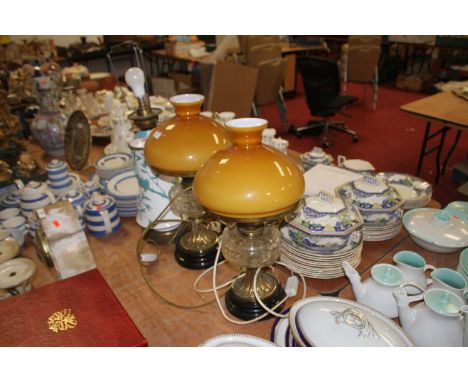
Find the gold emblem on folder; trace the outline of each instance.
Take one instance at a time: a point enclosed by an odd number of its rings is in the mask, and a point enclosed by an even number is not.
[[[75,316],[71,311],[71,309],[63,309],[52,314],[48,319],[48,326],[50,330],[56,333],[60,331],[65,331],[69,329],[72,329],[76,327],[78,323]]]

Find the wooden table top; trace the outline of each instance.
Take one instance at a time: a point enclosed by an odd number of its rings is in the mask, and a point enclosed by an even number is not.
[[[96,238],[88,235],[88,240],[98,268],[119,300],[151,346],[196,346],[217,335],[232,333],[244,333],[269,339],[273,319],[246,325],[231,324],[224,319],[215,303],[199,309],[188,310],[172,307],[153,294],[146,284],[142,276],[140,266],[136,258],[136,246],[141,230],[134,218],[122,218],[122,229],[117,233],[106,238]],[[192,288],[193,283],[201,271],[188,270],[179,266],[174,259],[174,246],[160,247],[162,252],[158,261],[153,267],[144,269],[152,286],[168,298],[180,304],[192,305],[213,299],[213,294],[209,293],[201,297]],[[408,237],[406,231],[402,230],[395,238],[382,242],[364,242],[361,264],[356,269],[361,273],[366,272],[376,263],[383,259],[396,248],[410,249],[415,245]],[[328,295],[336,295],[350,284],[346,277],[327,280],[307,279],[307,296]],[[28,241],[24,248],[24,255],[34,261],[39,267],[32,281],[35,289],[56,281],[54,273],[38,260],[34,246]],[[231,279],[236,274],[224,264],[219,270],[218,283]],[[38,146],[30,144],[28,149],[43,165],[49,160]],[[276,267],[273,272],[284,286],[289,272],[281,267]],[[89,163],[94,163],[103,153],[103,147],[93,146],[90,157]],[[211,273],[203,281],[199,287],[211,288]],[[298,295],[286,303],[290,306],[302,296],[301,286]],[[92,172],[91,168],[79,173],[85,180]],[[154,252],[155,248],[148,244],[144,251]],[[437,208],[441,205],[432,200],[431,206]],[[298,160],[298,153],[290,152],[291,156]]]
[[[429,120],[442,123],[448,126],[460,129],[468,128],[468,102],[450,92],[442,92],[435,95],[423,98],[413,102],[401,106],[401,110],[409,113],[415,116]]]

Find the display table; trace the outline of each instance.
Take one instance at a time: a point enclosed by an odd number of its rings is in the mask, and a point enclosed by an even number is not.
[[[216,303],[197,309],[190,310],[173,307],[154,295],[143,279],[140,266],[136,256],[136,246],[141,230],[134,218],[121,218],[122,229],[117,233],[106,238],[97,238],[87,235],[98,268],[101,273],[138,328],[147,340],[150,346],[197,346],[213,336],[230,333],[245,333],[269,339],[273,320],[269,320],[247,325],[231,324],[222,317]],[[154,266],[144,269],[152,286],[165,296],[179,304],[188,305],[199,304],[213,299],[213,293],[207,293],[202,297],[192,289],[193,282],[202,271],[193,271],[180,267],[175,260],[172,246],[161,247],[160,258]],[[391,257],[397,249],[412,249],[425,255],[423,250],[415,245],[404,230],[393,239],[382,242],[364,242],[362,261],[356,270],[365,274],[376,263]],[[336,295],[350,284],[346,277],[327,280],[307,279],[307,296],[326,295]],[[33,260],[39,266],[32,280],[35,289],[56,281],[53,272],[40,262],[32,243],[28,240],[24,247],[24,256]],[[458,260],[452,255],[434,255],[435,259],[427,258],[434,266],[447,265],[453,267]],[[231,279],[236,273],[224,264],[218,270],[218,284]],[[29,145],[28,149],[43,165],[48,160],[40,148],[34,145]],[[284,285],[289,273],[284,267],[275,267],[273,272]],[[103,154],[103,147],[93,146],[89,162],[92,163]],[[201,283],[200,288],[211,288],[211,272]],[[156,248],[148,243],[142,250],[155,253]],[[300,286],[298,296],[287,302],[287,307],[302,296],[302,290]],[[93,172],[91,167],[81,173],[84,180]],[[431,206],[437,208],[441,206],[432,200]],[[297,157],[297,153],[291,152],[292,156]],[[450,264],[444,263],[450,259]]]
[[[465,100],[449,92],[443,92],[438,94],[415,101],[401,106],[401,110],[414,116],[426,120],[426,127],[416,172],[416,176],[420,173],[425,155],[426,156],[437,150],[436,159],[436,174],[435,183],[437,184],[441,173],[443,175],[448,162],[459,141],[462,131],[468,129],[468,101]],[[441,165],[441,156],[446,136],[446,133],[452,128],[457,129],[457,134],[444,160],[443,165]],[[427,145],[430,140],[440,136],[439,145],[426,150]],[[430,134],[431,124],[434,122],[442,124],[442,128]]]

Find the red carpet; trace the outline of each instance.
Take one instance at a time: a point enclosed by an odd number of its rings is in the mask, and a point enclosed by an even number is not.
[[[350,128],[356,131],[359,137],[359,143],[352,143],[351,137],[336,131],[329,132],[329,139],[331,146],[326,151],[335,157],[340,154],[350,158],[358,158],[370,161],[378,171],[391,171],[415,174],[416,168],[425,128],[425,122],[399,110],[400,106],[426,96],[427,95],[402,91],[394,88],[380,87],[377,109],[373,112],[371,102],[372,90],[368,87],[368,99],[366,104],[364,97],[363,85],[351,84],[347,94],[359,97],[358,103],[348,107],[344,112],[352,116],[348,118],[339,114],[333,119],[345,121]],[[467,198],[456,190],[461,185],[451,181],[452,169],[453,165],[467,158],[468,152],[468,133],[462,133],[459,143],[448,164],[445,174],[440,176],[439,184],[434,186],[433,198],[441,202],[443,207],[452,200],[467,200]],[[308,151],[314,146],[320,146],[320,137],[309,136],[305,135],[301,139],[281,132],[281,125],[278,111],[276,106],[266,106],[261,109],[262,116],[270,121],[270,127],[276,128],[280,135],[290,142],[290,148],[302,152]],[[287,115],[289,125],[304,126],[311,118],[303,95],[302,84],[298,81],[298,93],[295,98],[286,101],[288,111]],[[435,152],[424,158],[423,168],[420,176],[433,184],[435,177]],[[442,156],[443,160],[455,136],[456,130],[452,129],[447,135]],[[433,129],[442,127],[433,123]]]

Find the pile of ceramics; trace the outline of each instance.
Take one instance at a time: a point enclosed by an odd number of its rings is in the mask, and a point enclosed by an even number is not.
[[[325,193],[314,195],[304,196],[299,211],[294,219],[281,228],[282,239],[281,254],[281,261],[288,265],[292,270],[301,273],[307,277],[326,279],[334,278],[343,276],[342,261],[347,260],[357,268],[361,260],[362,244],[363,237],[362,230],[363,221],[357,209],[351,205],[346,205],[342,199]]]
[[[59,200],[68,200],[72,206],[78,213],[79,218],[82,226],[85,227],[83,216],[84,214],[84,205],[88,198],[88,195],[81,191],[77,190],[73,190],[67,192],[63,194],[59,197]]]
[[[386,183],[396,189],[404,201],[403,208],[408,209],[420,208],[426,206],[430,201],[432,197],[432,186],[427,182],[417,177],[408,174],[404,174],[389,172],[385,173],[379,173],[377,176],[381,177]]]
[[[347,204],[353,205],[359,209],[364,222],[363,231],[364,241],[381,241],[388,240],[394,237],[401,231],[403,211],[402,209],[403,201],[396,189],[384,182],[381,178],[365,175],[363,178],[346,184],[340,187],[336,191],[337,195],[343,198]]]
[[[303,164],[304,172],[318,164],[329,165],[334,161],[333,157],[329,154],[325,153],[321,147],[314,147],[311,151],[301,154],[300,158],[301,158]]]
[[[465,305],[468,294],[468,279],[464,274],[448,268],[437,268],[426,263],[425,259],[414,251],[399,251],[393,258],[395,265],[383,263],[374,265],[371,269],[371,276],[363,281],[357,271],[348,262],[343,262],[343,267],[351,283],[354,295],[358,302],[373,309],[390,318],[399,318],[403,329],[407,332],[416,346],[463,346],[463,321],[467,321],[468,306]],[[463,269],[466,258],[466,249],[460,256],[459,269]],[[423,301],[413,307],[409,306],[410,302]],[[430,278],[428,280],[425,272],[431,270]],[[459,320],[461,315],[465,315],[465,320]]]
[[[139,190],[138,178],[135,172],[133,170],[124,172],[112,177],[106,185],[106,194],[114,198],[120,217],[132,217],[136,216],[138,212]]]

